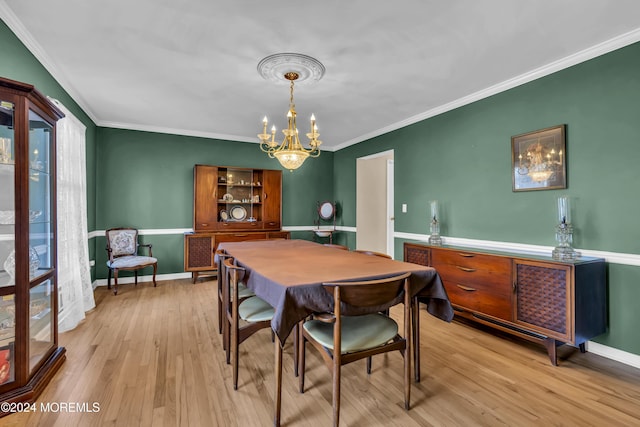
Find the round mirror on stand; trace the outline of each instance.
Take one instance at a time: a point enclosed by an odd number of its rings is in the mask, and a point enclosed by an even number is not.
[[[318,210],[319,217],[324,220],[332,220],[334,219],[335,211],[335,207],[333,203],[327,201],[320,203]]]
[[[335,204],[329,201],[325,201],[323,202],[318,202],[318,206],[317,210],[318,214],[318,220],[316,221],[317,227],[313,232],[319,237],[329,237],[330,244],[332,241],[332,236],[335,231],[335,225],[336,213]],[[323,222],[332,222],[333,228],[320,227]]]

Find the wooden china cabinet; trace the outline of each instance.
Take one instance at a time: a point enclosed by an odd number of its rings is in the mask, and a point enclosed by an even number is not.
[[[13,403],[34,401],[65,359],[65,349],[58,346],[58,305],[56,251],[55,143],[56,123],[64,115],[49,100],[30,85],[0,78],[0,290],[0,401]],[[7,415],[4,405],[0,415]]]
[[[220,242],[255,240],[274,238],[289,238],[291,233],[281,230],[282,172],[278,170],[256,169],[203,165],[194,165],[193,233],[185,233],[184,269],[191,272],[194,283],[200,273],[215,271],[217,267],[214,258],[214,252]]]

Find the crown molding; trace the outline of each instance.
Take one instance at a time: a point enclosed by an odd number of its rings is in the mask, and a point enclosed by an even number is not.
[[[211,132],[206,132],[196,131],[166,127],[117,122],[105,121],[97,121],[96,124],[101,127],[128,130],[140,131],[176,135],[198,137],[213,139],[217,139],[238,142],[244,142],[257,143],[256,138],[247,137],[235,135],[222,134]]]
[[[74,86],[59,69],[55,63],[27,30],[4,0],[0,0],[0,17],[17,37],[57,82],[78,105],[91,120],[95,123],[98,121],[95,115],[80,93],[76,90]]]
[[[390,132],[455,109],[497,94],[562,70],[640,41],[640,28],[638,28],[563,58],[487,88],[434,108],[419,114],[344,142],[334,147],[335,151],[342,149],[355,144]]]

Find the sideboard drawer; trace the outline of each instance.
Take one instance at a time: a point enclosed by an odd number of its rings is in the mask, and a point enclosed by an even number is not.
[[[504,257],[499,257],[462,251],[442,250],[432,250],[432,266],[438,269],[439,273],[441,268],[447,268],[450,273],[465,276],[476,277],[478,280],[505,283],[511,283],[511,259]]]
[[[512,314],[512,307],[510,287],[500,286],[493,286],[489,283],[468,283],[451,280],[437,269],[442,279],[451,303],[461,308],[476,312],[481,312],[491,316],[506,320],[511,320]]]
[[[267,238],[267,232],[238,232],[236,233],[220,233],[216,234],[215,238],[216,242],[216,248],[220,243],[225,242],[238,242],[252,240],[261,240]]]
[[[432,249],[431,264],[438,272],[442,279],[452,303],[460,308],[482,313],[505,320],[512,320],[511,302],[512,295],[511,274],[512,259],[454,250],[438,249]]]

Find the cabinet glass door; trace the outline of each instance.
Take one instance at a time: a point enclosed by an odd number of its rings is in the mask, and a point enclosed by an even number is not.
[[[0,100],[0,187],[3,191],[0,191],[0,288],[14,286],[15,268],[15,220],[16,216],[15,205],[15,183],[14,108],[13,103]]]
[[[15,173],[14,120],[14,103],[0,99],[0,239],[0,385],[15,381],[15,327],[16,313],[14,280],[16,263],[15,244]]]
[[[220,192],[222,197],[220,201],[223,208],[220,213],[221,220],[230,223],[236,222],[237,223],[256,222],[257,220],[254,214],[253,205],[255,201],[253,193],[253,188],[256,184],[254,180],[253,170],[247,169],[234,169],[230,168],[225,171],[221,171],[222,177],[219,181],[223,187]]]
[[[54,345],[53,314],[51,308],[53,304],[52,279],[43,277],[52,273],[54,252],[54,226],[51,221],[53,208],[56,199],[52,197],[52,181],[53,165],[50,157],[53,145],[53,126],[33,111],[29,111],[29,165],[28,169],[29,173],[28,181],[29,187],[29,246],[28,250],[30,286],[29,331],[29,365],[31,371]]]
[[[51,308],[53,305],[52,281],[49,279],[30,289],[29,328],[29,368],[31,372],[34,369],[43,357],[45,357],[54,344],[53,315]]]

